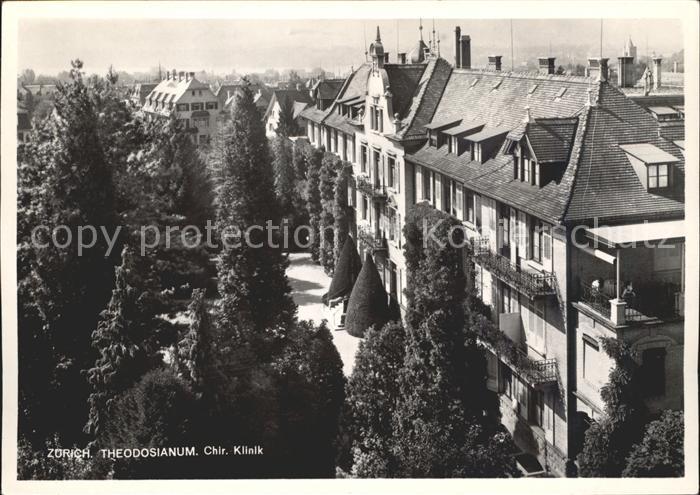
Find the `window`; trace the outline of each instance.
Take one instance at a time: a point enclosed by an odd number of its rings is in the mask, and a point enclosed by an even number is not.
[[[207,140],[207,135],[202,134],[200,135],[199,136],[199,144],[206,144]]]
[[[477,228],[480,228],[482,224],[481,205],[481,196],[477,194],[475,194],[474,198],[475,220],[475,224]]]
[[[451,188],[452,181],[446,177],[442,175],[441,182],[442,184],[443,210],[448,213],[451,213],[452,209],[452,186]]]
[[[514,305],[513,302],[514,291],[506,284],[502,284],[502,292],[500,312],[503,313],[509,313],[513,312]]]
[[[209,110],[214,110],[218,109],[218,102],[206,102],[206,109]]]
[[[658,164],[656,165],[648,165],[647,169],[648,173],[648,189],[652,189],[663,188],[668,187],[669,182],[668,165],[666,164]]]
[[[599,348],[598,343],[590,337],[584,334],[582,337],[583,339],[583,378],[589,382],[597,384],[599,377],[599,371],[596,370],[601,366],[597,363]]]
[[[499,361],[500,370],[499,374],[500,382],[500,391],[509,398],[512,398],[513,394],[513,381],[512,370],[503,362]]]
[[[501,203],[501,219],[500,217],[501,236],[500,240],[502,248],[508,249],[510,245],[510,206]]]
[[[470,190],[465,190],[466,216],[466,220],[474,225],[475,222],[475,216],[474,197],[474,193]]]
[[[182,129],[188,129],[189,127],[189,119],[179,119],[180,124]]]
[[[389,226],[389,241],[396,241],[398,238],[398,231],[397,220],[396,222],[397,216],[395,208],[387,208],[387,214]]]
[[[196,94],[195,90],[193,90],[191,91],[192,95],[193,96],[197,95]]]
[[[381,185],[381,179],[383,174],[383,170],[381,159],[381,153],[377,150],[373,149],[372,156],[373,172],[373,179],[375,185]]]
[[[363,194],[362,197],[362,206],[361,211],[363,220],[367,220],[368,219],[368,215],[369,205],[367,197]]]
[[[640,370],[640,383],[644,383],[644,389],[647,397],[657,397],[665,395],[665,372],[666,348],[653,348],[642,351],[642,364]]]
[[[368,174],[368,151],[367,146],[363,144],[362,146],[361,144],[361,155],[360,160],[361,172],[365,174]]]
[[[531,424],[542,427],[543,425],[543,413],[544,409],[543,405],[544,401],[544,395],[543,391],[530,388],[528,388],[528,419]]]
[[[377,106],[370,106],[370,123],[371,129],[376,131],[383,132],[383,109]]]
[[[477,161],[481,162],[482,160],[482,153],[481,144],[479,143],[474,143],[473,145],[474,153],[473,151],[474,156],[474,160]]]
[[[541,182],[540,181],[540,167],[539,163],[535,162],[533,162],[533,168],[534,178],[533,183],[538,186],[540,186]]]
[[[437,139],[437,132],[435,131],[430,130],[429,133],[429,145],[432,147],[436,147],[438,146]]]
[[[189,111],[189,104],[185,103],[180,103],[182,104],[177,104],[177,111]]]
[[[192,103],[191,106],[191,110],[194,111],[202,110],[203,108],[203,104],[201,103]]]
[[[532,251],[531,256],[534,261],[542,263],[543,247],[543,237],[544,227],[542,222],[537,219],[533,219],[532,226],[531,236],[532,242],[531,241]]]
[[[427,200],[428,202],[432,202],[432,193],[431,195],[432,189],[431,184],[432,174],[430,170],[423,168],[423,200]]]
[[[388,155],[387,159],[388,179],[388,185],[394,189],[398,191],[398,176],[396,168],[396,162],[394,157]]]
[[[521,177],[524,182],[530,182],[530,171],[531,163],[530,159],[527,158],[523,158],[523,164],[521,173]]]

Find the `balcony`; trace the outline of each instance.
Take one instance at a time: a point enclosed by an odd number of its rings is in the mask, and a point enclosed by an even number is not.
[[[556,295],[556,279],[554,274],[545,272],[541,273],[536,273],[523,270],[522,268],[511,263],[510,259],[492,251],[489,246],[488,239],[483,237],[473,239],[474,255],[477,262],[497,277],[515,288],[529,297],[534,297],[552,295]]]
[[[578,302],[591,309],[616,325],[653,322],[662,319],[666,320],[678,318],[683,315],[684,295],[678,284],[658,282],[648,283],[635,288],[633,295],[618,299],[615,284],[611,282],[598,287],[592,283],[580,284]]]
[[[387,192],[385,187],[380,184],[373,183],[370,179],[365,176],[360,175],[356,177],[356,183],[357,189],[374,200],[378,201],[387,200]]]
[[[376,231],[367,227],[358,226],[357,236],[360,241],[367,246],[374,252],[387,250],[387,241],[380,231]]]

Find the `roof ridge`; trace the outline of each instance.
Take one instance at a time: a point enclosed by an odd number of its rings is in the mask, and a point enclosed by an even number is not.
[[[584,142],[588,132],[588,122],[594,107],[591,105],[586,105],[580,112],[579,128],[578,128],[573,142],[571,155],[568,166],[574,166],[573,177],[567,196],[567,199],[559,221],[566,219],[573,197],[575,188],[579,178],[579,163],[581,156]],[[601,86],[600,81],[597,86]],[[599,94],[600,89],[597,90]]]
[[[523,79],[529,79],[541,81],[570,82],[580,84],[587,84],[595,80],[588,76],[549,74],[543,74],[533,71],[497,71],[479,68],[453,68],[454,73],[459,74],[469,74],[498,77],[503,77]]]

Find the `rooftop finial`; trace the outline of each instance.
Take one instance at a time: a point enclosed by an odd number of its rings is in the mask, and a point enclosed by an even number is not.
[[[423,37],[422,32],[423,28],[422,23],[422,18],[419,18],[419,26],[420,40],[423,41]]]
[[[376,39],[377,42],[381,42],[380,34],[380,30],[379,26],[377,26],[377,30]]]

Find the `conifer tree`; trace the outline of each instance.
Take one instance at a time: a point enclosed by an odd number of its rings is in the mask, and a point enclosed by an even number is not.
[[[295,173],[293,165],[293,145],[286,137],[277,135],[271,142],[273,161],[273,166],[275,177],[275,187],[282,213],[285,218],[291,218],[293,215],[293,205],[295,200],[294,196],[296,192]]]
[[[390,322],[381,328],[373,327],[367,330],[358,350],[353,371],[348,383],[346,403],[348,407],[351,439],[353,447],[353,475],[363,478],[390,477],[396,473],[396,464],[393,457],[392,446],[393,414],[399,399],[399,374],[404,362],[405,350],[405,330],[399,322]]]
[[[181,376],[189,383],[194,393],[199,396],[206,390],[207,367],[213,364],[213,357],[212,327],[203,289],[195,289],[189,306],[190,322],[188,332],[178,344],[177,353],[177,367]]]
[[[337,263],[348,235],[350,226],[347,209],[348,209],[348,182],[352,172],[352,167],[348,162],[343,162],[336,179],[333,216],[334,216],[334,238],[333,242],[334,248],[333,260]]]
[[[63,249],[53,243],[49,232],[41,231],[36,243],[29,243],[30,239],[21,238],[27,249],[22,248],[25,266],[19,269],[24,276],[19,303],[23,314],[35,314],[41,320],[42,337],[49,346],[50,375],[39,380],[49,385],[42,408],[52,413],[44,417],[45,423],[31,428],[58,433],[62,443],[70,444],[83,441],[81,432],[87,418],[87,387],[80,371],[92,365],[94,359],[90,349],[90,336],[107,301],[113,284],[113,267],[121,249],[119,236],[110,254],[105,237],[98,235],[93,247],[86,248],[79,254],[75,243],[79,227],[92,226],[99,232],[101,227],[112,236],[116,233],[113,179],[100,144],[95,107],[82,76],[82,62],[76,59],[72,64],[70,82],[58,85],[54,112],[42,130],[36,158],[20,164],[20,174],[36,177],[31,180],[32,186],[18,206],[18,214],[27,229],[40,225],[52,227],[67,225],[74,242]],[[31,360],[35,349],[26,347],[20,351],[20,368],[24,367],[25,359]],[[67,242],[67,230],[56,236],[59,243]],[[36,408],[37,404],[27,404],[27,408]]]
[[[309,146],[306,153],[307,175],[305,196],[309,218],[309,224],[312,231],[312,243],[310,248],[312,260],[318,262],[320,258],[321,232],[320,232],[322,212],[322,203],[320,187],[321,181],[321,170],[324,151]]]
[[[335,261],[335,251],[334,247],[335,233],[335,197],[337,177],[341,167],[341,162],[333,153],[326,153],[323,158],[320,174],[320,182],[319,186],[320,190],[322,208],[319,227],[321,234],[319,254],[319,260],[327,274],[332,274]]]
[[[348,303],[346,315],[346,332],[356,337],[363,337],[368,328],[374,326],[381,327],[389,320],[389,311],[387,301],[387,295],[371,255],[368,254],[352,290]]]
[[[115,398],[136,382],[145,372],[154,367],[162,360],[158,352],[164,340],[169,342],[172,329],[170,324],[158,316],[163,312],[165,305],[159,296],[159,289],[154,283],[155,277],[149,273],[148,260],[136,257],[129,247],[125,247],[122,253],[122,263],[115,271],[115,286],[109,303],[92,335],[92,343],[99,356],[93,366],[87,370],[87,380],[91,387],[91,393],[88,401],[90,408],[89,418],[85,428],[86,432],[96,437],[101,434],[106,416],[110,416],[110,408]]]
[[[236,92],[230,120],[221,134],[221,141],[216,144],[214,159],[219,172],[218,207],[217,227],[220,235],[227,238],[218,264],[219,292],[222,297],[221,324],[247,342],[260,341],[261,347],[256,344],[257,351],[266,354],[264,341],[277,338],[295,319],[295,306],[290,295],[290,289],[285,273],[287,263],[279,243],[279,236],[273,236],[270,243],[264,229],[280,224],[280,212],[274,189],[274,178],[264,128],[250,90],[247,86]],[[238,232],[242,234],[240,238],[234,238]]]

